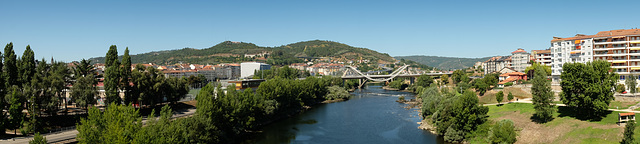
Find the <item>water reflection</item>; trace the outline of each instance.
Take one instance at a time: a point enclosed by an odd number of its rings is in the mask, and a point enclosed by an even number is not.
[[[318,105],[308,111],[290,118],[281,120],[264,127],[263,132],[244,142],[245,143],[273,144],[286,143],[307,143],[311,144],[318,143],[425,143],[443,143],[442,140],[426,131],[420,130],[417,124],[420,120],[419,114],[416,109],[405,109],[406,104],[403,104],[395,102],[399,96],[403,96],[407,99],[413,99],[415,95],[404,92],[388,91],[381,89],[381,86],[369,86],[365,89],[354,92],[352,98],[348,101]]]

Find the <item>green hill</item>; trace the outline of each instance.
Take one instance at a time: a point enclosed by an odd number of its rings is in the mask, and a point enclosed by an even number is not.
[[[247,61],[263,61],[271,64],[282,65],[291,63],[302,62],[302,59],[296,57],[330,57],[334,59],[346,61],[349,60],[368,60],[379,63],[392,63],[396,60],[387,54],[380,53],[366,48],[359,48],[336,42],[319,40],[312,40],[284,45],[276,47],[262,47],[251,43],[226,41],[205,49],[184,48],[176,50],[158,51],[140,54],[132,55],[132,63],[153,63],[160,64],[193,63],[204,64],[208,63],[212,64],[219,63],[231,63]],[[245,57],[245,54],[258,54],[261,53],[269,53],[268,56],[251,58]],[[91,58],[92,62],[99,63],[104,61],[104,57],[99,57],[95,58]]]
[[[463,58],[451,57],[429,56],[397,56],[394,58],[399,59],[404,59],[413,61],[440,69],[445,70],[456,69],[460,69],[467,68],[473,66],[477,62],[483,62],[487,60],[492,57],[476,58]]]

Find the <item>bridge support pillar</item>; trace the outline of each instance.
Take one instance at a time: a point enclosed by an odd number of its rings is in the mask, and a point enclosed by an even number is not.
[[[410,77],[409,80],[410,78],[410,83],[411,85],[414,84],[415,80],[415,77]]]

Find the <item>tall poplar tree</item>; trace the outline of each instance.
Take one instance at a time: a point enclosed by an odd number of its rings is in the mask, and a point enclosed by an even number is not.
[[[543,67],[539,66],[535,68],[534,77],[532,81],[533,84],[531,90],[534,99],[532,99],[535,111],[534,116],[541,122],[547,122],[553,119],[553,114],[556,109],[553,103],[554,96],[550,86],[550,82],[546,78],[547,74]]]
[[[35,62],[34,53],[31,49],[29,45],[28,44],[21,58],[20,62],[21,62],[19,69],[19,82],[23,84],[25,84],[30,83],[35,74],[36,66]]]
[[[110,103],[121,104],[123,100],[119,97],[118,90],[119,79],[120,71],[119,73],[120,65],[120,64],[117,57],[117,47],[114,45],[112,45],[107,53],[105,59],[106,57],[105,64],[106,68],[104,76],[104,86],[106,98],[105,104],[112,104]]]
[[[14,44],[10,43],[5,46],[4,53],[4,66],[5,80],[6,78],[5,83],[7,83],[8,87],[14,85],[20,85],[18,81],[18,74],[17,59],[15,53],[13,49],[13,45]]]
[[[127,46],[122,57],[122,62],[123,68],[121,72],[121,79],[122,77],[121,84],[121,88],[124,92],[124,103],[126,104],[130,104],[133,100],[132,101],[131,90],[131,86],[129,85],[131,76],[131,58],[129,54],[129,50]]]

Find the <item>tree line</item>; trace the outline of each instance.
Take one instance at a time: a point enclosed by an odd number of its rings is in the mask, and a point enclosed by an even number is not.
[[[170,121],[171,113],[168,107],[163,107],[159,120],[150,120],[144,128],[138,111],[129,106],[111,105],[102,113],[94,107],[90,109],[89,116],[78,124],[78,139],[80,143],[212,143],[227,143],[236,142],[243,135],[256,130],[261,126],[269,122],[300,111],[304,107],[311,106],[328,99],[347,99],[349,95],[344,88],[340,87],[342,80],[336,77],[324,77],[320,78],[310,77],[303,80],[299,80],[276,77],[262,83],[255,92],[249,88],[242,91],[236,91],[234,85],[228,85],[225,93],[220,84],[210,83],[203,87],[197,97],[197,109],[195,115],[191,117],[178,119]],[[152,114],[148,119],[155,119]]]
[[[153,68],[145,68],[140,65],[132,72],[128,47],[120,63],[117,58],[117,50],[115,45],[111,47],[107,55],[111,64],[108,65],[105,75],[98,75],[90,61],[83,59],[72,68],[66,63],[52,60],[48,62],[44,59],[36,60],[33,50],[28,45],[21,57],[17,57],[13,48],[13,42],[5,46],[4,53],[0,52],[0,109],[7,112],[0,114],[0,129],[4,135],[4,129],[20,131],[23,135],[47,130],[53,124],[43,121],[43,118],[57,115],[64,105],[65,110],[68,103],[75,103],[77,107],[86,108],[95,104],[98,93],[98,79],[104,77],[104,81],[107,98],[107,102],[124,103],[128,104],[138,102],[149,105],[165,101],[176,102],[188,92],[188,87],[185,79],[177,78],[165,78],[162,73]],[[124,91],[125,98],[123,102],[118,94],[118,90]],[[66,96],[68,91],[71,99],[67,101]],[[23,112],[26,108],[27,114]]]

